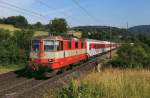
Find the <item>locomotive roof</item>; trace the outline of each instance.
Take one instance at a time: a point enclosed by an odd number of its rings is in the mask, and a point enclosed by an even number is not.
[[[33,39],[40,39],[40,38],[44,39],[57,40],[85,40],[83,39],[79,39],[75,37],[69,37],[57,36],[42,36],[40,37],[36,37]]]

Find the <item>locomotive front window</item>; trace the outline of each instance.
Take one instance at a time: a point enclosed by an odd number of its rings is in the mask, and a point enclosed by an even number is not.
[[[44,50],[47,51],[54,51],[55,47],[54,44],[54,40],[44,40]]]
[[[39,51],[39,47],[40,41],[38,40],[33,40],[32,43],[32,51],[36,51],[35,52]]]

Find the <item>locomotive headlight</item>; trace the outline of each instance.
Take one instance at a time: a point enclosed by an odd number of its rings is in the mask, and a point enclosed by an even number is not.
[[[48,62],[53,62],[53,59],[48,59]]]

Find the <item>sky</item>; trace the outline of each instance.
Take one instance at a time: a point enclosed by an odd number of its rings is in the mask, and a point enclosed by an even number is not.
[[[35,23],[38,21],[42,22],[43,24],[47,24],[51,20],[55,18],[56,17],[61,18],[65,18],[70,26],[74,26],[95,25],[103,25],[119,27],[126,27],[128,23],[131,28],[131,26],[142,25],[149,25],[150,23],[150,0],[76,0],[84,9],[88,12],[88,14],[82,9],[74,2],[75,0],[41,0],[44,3],[42,3],[38,0],[0,0],[0,17],[6,17],[11,16],[22,15],[26,17],[28,19],[29,23]],[[5,3],[8,3],[16,6],[23,9],[33,12],[35,14],[27,12],[23,12],[19,9],[12,7]],[[42,4],[45,3],[46,5]]]

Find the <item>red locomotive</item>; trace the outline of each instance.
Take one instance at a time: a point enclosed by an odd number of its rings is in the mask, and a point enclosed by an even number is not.
[[[70,65],[76,63],[80,61],[85,60],[91,57],[105,52],[110,51],[110,49],[112,49],[116,48],[116,44],[111,42],[111,43],[106,41],[102,41],[87,39],[68,38],[67,38],[60,36],[47,36],[49,37],[38,38],[34,38],[31,43],[32,48],[31,46],[30,59],[30,66],[33,69],[37,70],[42,67],[48,68],[52,70],[54,70],[61,69]]]

